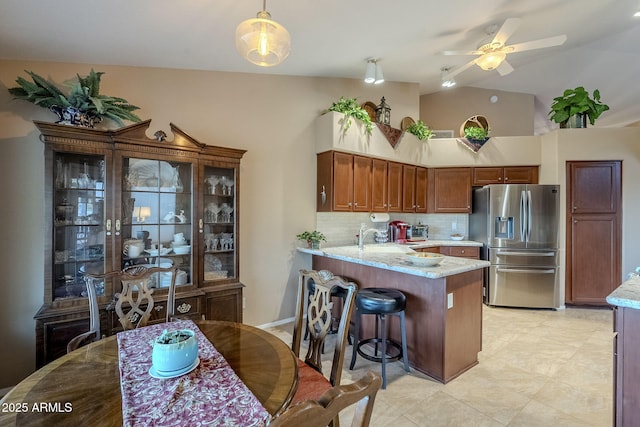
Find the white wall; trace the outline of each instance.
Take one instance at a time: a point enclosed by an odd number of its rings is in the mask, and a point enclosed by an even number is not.
[[[308,263],[294,249],[297,242],[294,236],[303,230],[315,227],[315,119],[334,101],[343,96],[378,103],[383,94],[392,109],[392,122],[399,122],[405,116],[418,117],[419,95],[417,84],[387,82],[383,85],[366,85],[359,80],[294,77],[93,65],[95,71],[103,71],[101,93],[119,96],[143,108],[136,113],[143,119],[152,119],[149,135],[162,128],[171,137],[168,124],[172,122],[202,143],[248,149],[241,163],[240,228],[240,279],[245,285],[246,309],[243,316],[246,323],[258,325],[293,316],[297,270]],[[23,101],[12,101],[6,88],[14,87],[17,76],[28,78],[24,70],[31,70],[58,83],[89,73],[92,65],[0,61],[0,172],[1,176],[0,267],[4,274],[0,285],[1,315],[0,342],[12,344],[0,346],[0,389],[15,384],[35,368],[35,324],[33,317],[43,302],[44,259],[43,248],[46,236],[42,217],[44,191],[43,148],[32,120],[54,121],[56,116],[44,109]]]

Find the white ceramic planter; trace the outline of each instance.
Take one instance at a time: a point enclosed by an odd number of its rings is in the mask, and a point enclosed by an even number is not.
[[[197,339],[194,331],[185,329],[166,333],[156,339],[153,345],[152,360],[153,366],[158,373],[168,373],[183,370],[194,364],[197,357],[198,353]],[[187,339],[176,343],[164,344],[165,338],[173,338],[179,335],[189,335]]]

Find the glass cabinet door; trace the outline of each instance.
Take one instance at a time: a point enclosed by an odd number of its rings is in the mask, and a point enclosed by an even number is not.
[[[123,158],[122,163],[121,240],[120,255],[122,268],[134,265],[169,267],[177,266],[176,286],[192,284],[193,261],[192,257],[193,201],[193,164],[189,163],[137,158]],[[170,285],[170,276],[163,273],[156,278],[151,287],[166,288]]]
[[[236,231],[236,169],[219,167],[205,166],[204,171],[205,180],[204,185],[204,237],[204,281],[211,281],[235,279],[237,272]]]
[[[98,155],[56,152],[54,158],[53,227],[53,273],[52,300],[58,300],[87,297],[83,278],[85,272],[96,274],[105,272],[105,156]],[[99,286],[96,293],[100,296],[104,295],[104,286]]]

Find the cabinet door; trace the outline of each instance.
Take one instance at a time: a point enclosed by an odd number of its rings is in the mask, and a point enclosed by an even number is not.
[[[352,211],[353,197],[353,155],[336,152],[333,155],[333,211]]]
[[[416,176],[416,167],[409,165],[403,165],[403,176],[402,183],[403,181],[402,196],[402,212],[415,212],[416,204],[415,192]]]
[[[427,184],[428,182],[428,171],[426,168],[418,167],[416,170],[415,198],[416,205],[415,210],[416,213],[427,213],[428,188]]]
[[[111,267],[108,262],[113,234],[113,229],[106,229],[107,224],[112,224],[111,209],[112,203],[107,191],[110,178],[105,171],[112,169],[111,155],[107,153],[101,154],[57,152],[47,150],[47,157],[53,166],[52,201],[46,204],[51,213],[47,217],[47,222],[52,224],[52,247],[48,246],[46,252],[45,303],[53,302],[55,306],[69,304],[79,304],[72,300],[86,297],[83,272],[102,273]],[[97,289],[98,298],[105,302],[111,294],[102,286]]]
[[[569,194],[571,213],[575,214],[588,213],[615,213],[619,202],[620,184],[620,162],[572,162],[569,168],[570,178],[573,185]]]
[[[469,168],[436,168],[434,169],[429,169],[429,186],[430,190],[429,199],[430,207],[429,211],[436,213],[471,213],[471,172]]]
[[[179,268],[175,283],[180,286],[194,283],[192,249],[193,245],[197,243],[197,237],[193,232],[194,203],[192,190],[194,181],[195,167],[193,163],[142,157],[138,154],[118,153],[118,157],[121,168],[121,197],[116,221],[121,220],[120,232],[116,231],[116,252],[113,259],[119,260],[118,270],[132,265],[159,266],[164,267],[175,266]],[[171,278],[168,274],[159,274],[152,282],[151,287],[160,289],[169,287]],[[222,201],[220,205],[220,215],[234,209]],[[232,181],[223,184],[234,185]]]
[[[504,183],[503,180],[504,169],[501,167],[483,167],[479,168],[473,168],[473,186],[482,186],[492,184],[500,184]]]
[[[237,222],[238,214],[237,190],[239,177],[236,168],[210,163],[201,164],[203,179],[199,180],[206,184],[204,190],[201,217],[203,221],[199,229],[198,253],[203,255],[197,261],[202,264],[199,269],[202,273],[200,280],[206,286],[237,281],[239,272],[238,265],[238,226]]]
[[[377,212],[384,212],[388,210],[388,192],[387,161],[376,159],[372,159],[372,177],[371,181],[372,203],[372,211]]]
[[[479,247],[455,246],[448,246],[446,247],[441,247],[441,253],[451,256],[456,257],[468,258],[473,259],[479,259]]]
[[[353,211],[370,212],[372,204],[371,201],[372,194],[371,183],[372,159],[370,158],[359,156],[353,156]]]
[[[504,183],[509,184],[538,184],[538,167],[534,166],[513,166],[511,167],[504,167]]]
[[[402,212],[403,187],[403,168],[402,164],[393,162],[388,162],[388,182],[388,200],[387,204],[389,212]]]

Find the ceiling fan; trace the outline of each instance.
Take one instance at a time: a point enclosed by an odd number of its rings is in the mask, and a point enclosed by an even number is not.
[[[484,70],[495,70],[502,76],[509,74],[515,69],[506,61],[507,54],[561,45],[566,41],[567,35],[560,35],[521,43],[513,45],[506,45],[507,40],[516,30],[520,25],[522,21],[520,18],[508,18],[496,33],[497,26],[490,27],[487,31],[488,37],[494,36],[492,40],[479,46],[477,50],[469,51],[445,51],[441,54],[448,55],[480,55],[466,64],[454,69],[448,71],[447,76],[452,77],[471,67],[475,64]]]

